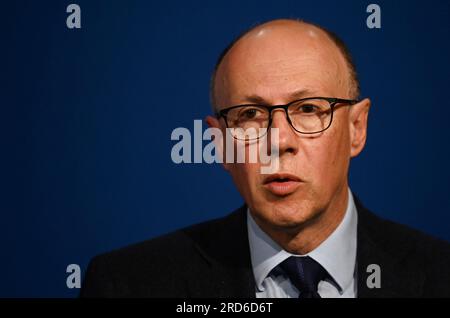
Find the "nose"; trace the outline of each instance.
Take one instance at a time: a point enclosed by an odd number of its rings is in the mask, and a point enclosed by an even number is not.
[[[271,128],[277,128],[279,133],[278,147],[279,157],[286,153],[290,153],[295,155],[298,151],[297,134],[289,122],[287,116],[286,112],[282,109],[274,109],[272,112],[272,121]]]

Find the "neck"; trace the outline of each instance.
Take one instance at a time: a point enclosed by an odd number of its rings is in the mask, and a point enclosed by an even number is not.
[[[341,187],[329,204],[312,219],[294,229],[285,230],[279,228],[275,228],[261,224],[260,227],[279,245],[285,250],[291,253],[301,255],[307,254],[316,248],[332,234],[344,218],[348,202],[348,190],[347,185]]]

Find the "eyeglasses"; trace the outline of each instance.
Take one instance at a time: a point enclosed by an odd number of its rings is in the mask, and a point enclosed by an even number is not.
[[[322,132],[329,128],[332,122],[334,109],[340,104],[349,105],[355,105],[359,100],[354,100],[324,97],[310,97],[293,101],[285,105],[275,105],[271,106],[252,104],[238,105],[220,110],[216,115],[219,118],[224,118],[227,128],[234,128],[231,131],[234,138],[240,140],[254,140],[263,137],[267,132],[272,123],[272,111],[280,108],[284,110],[287,116],[287,120],[294,130],[302,134],[314,134]],[[248,131],[252,131],[251,135],[247,134]]]

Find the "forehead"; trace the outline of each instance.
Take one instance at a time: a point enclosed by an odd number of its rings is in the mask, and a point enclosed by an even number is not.
[[[219,105],[228,105],[248,102],[248,96],[258,96],[271,103],[284,103],[295,91],[307,91],[312,94],[341,97],[345,94],[347,88],[347,70],[345,61],[339,50],[323,31],[317,28],[296,23],[296,25],[281,25],[261,27],[252,31],[237,42],[224,58],[217,72],[216,80],[215,93]]]

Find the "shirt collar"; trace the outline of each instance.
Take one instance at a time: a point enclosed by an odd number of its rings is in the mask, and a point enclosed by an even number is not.
[[[357,230],[357,215],[353,197],[349,188],[348,202],[344,218],[332,234],[315,249],[306,255],[310,256],[324,267],[340,287],[341,291],[346,289],[353,281],[356,260]],[[263,281],[275,267],[289,257],[295,255],[284,250],[265,233],[256,223],[247,209],[247,220],[248,234],[253,271],[258,292],[264,291]]]

